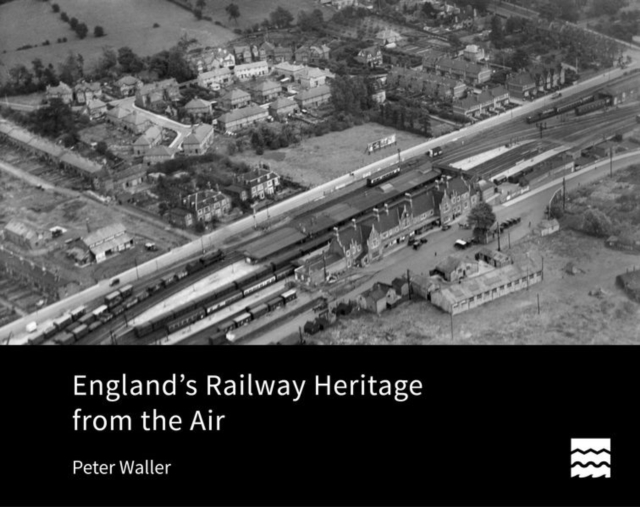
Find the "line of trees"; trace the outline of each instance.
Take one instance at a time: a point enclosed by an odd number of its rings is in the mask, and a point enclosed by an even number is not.
[[[51,5],[53,13],[60,13],[61,20],[69,24],[71,28],[76,34],[80,39],[86,38],[89,33],[89,29],[87,25],[81,22],[75,17],[70,18],[66,12],[60,10],[60,6],[56,3]],[[103,26],[96,26],[93,33],[96,38],[105,36],[105,32]]]

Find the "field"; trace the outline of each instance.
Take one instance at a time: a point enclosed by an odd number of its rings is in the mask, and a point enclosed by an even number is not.
[[[335,344],[459,344],[469,345],[492,344],[640,344],[640,306],[627,298],[623,291],[615,286],[615,276],[628,270],[640,268],[640,257],[607,249],[601,240],[570,231],[561,231],[547,238],[532,237],[515,247],[516,251],[539,251],[544,257],[544,280],[531,288],[497,300],[470,311],[454,316],[452,337],[450,316],[421,299],[403,304],[379,317],[364,312],[354,317],[341,319],[333,328],[316,336],[320,342]],[[571,261],[575,267],[574,274],[570,274],[567,265]],[[588,294],[601,289],[602,293],[596,296]],[[537,296],[540,296],[540,315],[537,308]]]
[[[100,56],[104,47],[120,48],[127,45],[140,55],[150,55],[174,45],[183,34],[196,38],[202,43],[208,45],[225,44],[236,37],[231,30],[215,25],[207,20],[197,21],[193,14],[165,0],[103,0],[99,2],[88,2],[84,0],[56,0],[62,11],[84,23],[89,27],[89,36],[83,40],[78,39],[67,23],[63,22],[57,14],[53,13],[50,3],[37,0],[16,0],[0,6],[0,68],[0,76],[5,75],[11,67],[19,63],[29,64],[34,58],[41,58],[45,64],[59,62],[71,51],[82,54],[85,62],[85,67]],[[106,37],[93,38],[93,29],[97,24],[104,28]],[[16,51],[17,48],[28,44],[40,46],[28,50]],[[69,42],[58,44],[55,40],[65,36]],[[50,40],[51,46],[41,46],[45,40]],[[161,27],[153,28],[154,23],[158,23]]]
[[[240,16],[236,22],[229,19],[225,9],[230,2],[219,0],[208,0],[207,5],[203,11],[204,16],[210,16],[214,21],[219,21],[227,27],[231,29],[239,28],[244,29],[252,27],[257,23],[261,23],[265,19],[269,19],[269,14],[279,7],[282,7],[290,12],[296,20],[300,11],[312,11],[319,8],[323,13],[325,19],[329,19],[333,11],[327,8],[321,7],[318,1],[314,0],[235,0],[234,2],[239,8]]]
[[[235,157],[251,164],[266,161],[274,171],[306,185],[316,186],[349,173],[354,170],[376,161],[396,154],[398,148],[404,150],[426,141],[424,137],[401,131],[375,123],[370,123],[360,126],[356,126],[341,132],[332,132],[323,136],[309,138],[294,147],[272,151],[266,151],[260,157],[253,152],[246,152]],[[370,155],[365,153],[367,144],[395,133],[398,145],[388,147]]]

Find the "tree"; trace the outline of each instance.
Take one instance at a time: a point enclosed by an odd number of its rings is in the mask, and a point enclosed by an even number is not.
[[[502,43],[504,38],[502,23],[500,19],[496,14],[491,19],[491,30],[490,39],[493,44],[499,47]]]
[[[198,8],[193,11],[195,16],[197,20],[201,20],[203,16],[203,13],[201,9]]]
[[[518,48],[511,57],[509,64],[512,69],[517,72],[523,69],[527,68],[530,62],[530,58],[528,52],[522,48]]]
[[[33,79],[33,75],[26,66],[22,64],[18,64],[11,68],[9,71],[10,82],[19,94],[21,90],[28,92],[30,87],[32,86]]]
[[[69,52],[67,57],[62,64],[59,65],[59,70],[58,72],[60,80],[70,85],[72,85],[79,80],[83,75],[82,61],[80,55],[77,55],[72,52]]]
[[[298,15],[298,26],[304,31],[308,31],[319,30],[323,27],[324,21],[323,13],[318,9],[316,9],[310,13],[306,11],[300,11]]]
[[[237,19],[241,16],[240,11],[238,6],[234,3],[230,3],[230,4],[226,6],[225,10],[228,15],[230,20],[234,20],[238,25],[238,23]]]
[[[75,30],[79,24],[79,22],[77,18],[76,17],[72,17],[69,21],[69,24],[73,30]]]
[[[474,229],[474,235],[479,236],[485,235],[496,221],[496,216],[492,209],[491,205],[485,202],[481,202],[472,208],[468,216],[468,222]]]
[[[61,99],[57,98],[52,98],[48,106],[40,108],[30,114],[30,118],[33,123],[33,127],[36,133],[46,136],[55,138],[64,133],[75,135],[75,129],[72,110],[69,105],[63,103]]]
[[[206,5],[206,0],[197,0],[196,5],[197,8],[201,10],[203,10]]]
[[[82,39],[86,38],[87,34],[88,34],[89,30],[86,24],[85,23],[81,23],[79,24],[78,24],[75,30],[79,38]]]
[[[137,56],[130,48],[125,46],[118,49],[117,62],[120,66],[123,72],[129,74],[136,74],[144,69],[144,64],[140,57]]]
[[[102,26],[96,26],[94,29],[94,37],[98,38],[101,37],[105,36],[105,34],[104,30]]]
[[[98,153],[105,156],[108,150],[108,146],[107,143],[103,141],[99,141],[97,144],[95,149]]]
[[[278,28],[284,28],[289,26],[294,19],[293,15],[287,10],[280,6],[274,11],[270,13],[270,17],[271,23]]]
[[[60,10],[59,4],[55,3],[53,4],[52,5],[52,9],[54,13],[58,13]]]
[[[69,21],[69,18],[65,11],[61,12],[60,17],[62,21],[67,22]]]

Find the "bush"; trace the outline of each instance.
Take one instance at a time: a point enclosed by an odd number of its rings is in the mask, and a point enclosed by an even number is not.
[[[222,23],[219,21],[215,21],[215,22],[214,24],[218,26],[222,26]]]
[[[46,46],[50,45],[50,41],[48,40],[47,40],[41,45]]]
[[[153,26],[153,28],[158,28],[161,26],[157,23],[154,23]]]
[[[203,15],[202,10],[200,9],[196,9],[193,11],[196,18],[196,19],[201,20]]]
[[[69,18],[66,12],[61,12],[60,17],[62,21],[67,22],[69,21]]]
[[[616,232],[613,224],[609,217],[598,209],[588,209],[583,216],[582,230],[586,233],[598,237],[607,237],[612,235]]]
[[[108,147],[107,143],[103,141],[99,141],[101,142],[98,142],[96,147],[95,149],[99,154],[104,155],[107,153]]]
[[[264,148],[262,146],[258,146],[255,151],[257,155],[263,155],[264,153]]]
[[[94,37],[96,37],[96,38],[105,36],[105,33],[103,27],[99,26],[96,26],[94,29]]]
[[[242,33],[243,33],[241,29],[237,28],[236,28],[232,31],[237,35],[242,35]]]
[[[58,4],[56,3],[54,4],[52,4],[52,9],[54,13],[58,13],[60,10],[60,8]]]

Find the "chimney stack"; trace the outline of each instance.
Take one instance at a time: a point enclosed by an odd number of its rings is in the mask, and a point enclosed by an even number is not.
[[[357,222],[355,218],[352,218],[351,220],[354,230],[357,230]]]

